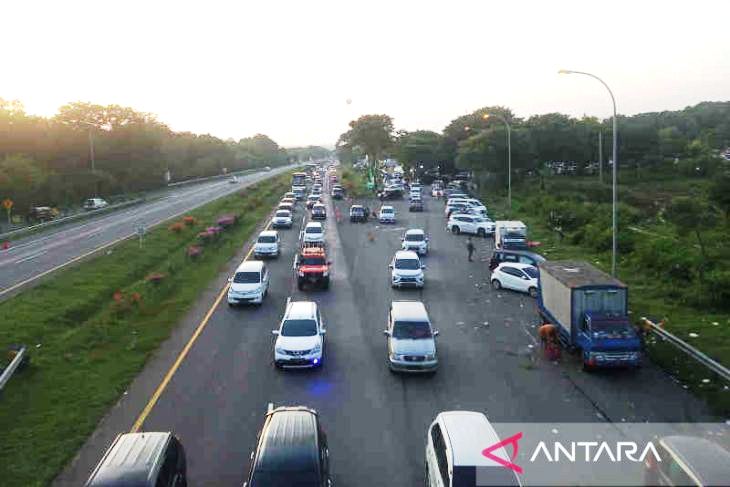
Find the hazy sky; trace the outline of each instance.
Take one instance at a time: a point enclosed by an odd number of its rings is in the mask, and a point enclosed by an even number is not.
[[[604,78],[615,91],[620,114],[681,108],[705,100],[730,100],[730,1],[587,1],[438,1],[276,1],[71,1],[4,0],[0,5],[2,57],[0,75],[0,97],[21,100],[31,114],[52,115],[62,103],[79,100],[105,104],[115,103],[154,113],[174,129],[237,138],[264,132],[282,145],[333,144],[349,120],[366,113],[386,113],[395,118],[396,127],[408,130],[420,128],[440,131],[451,119],[485,105],[508,105],[520,116],[558,111],[575,115],[609,116],[610,100],[602,85],[584,76],[558,76],[560,67],[593,72]]]

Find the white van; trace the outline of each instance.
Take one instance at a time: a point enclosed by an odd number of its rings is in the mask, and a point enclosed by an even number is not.
[[[231,306],[244,303],[261,304],[264,298],[268,293],[269,281],[269,272],[264,262],[255,260],[242,262],[235,271],[234,276],[229,279],[230,285],[227,297],[228,304]]]
[[[430,426],[427,433],[425,485],[431,487],[457,487],[478,485],[483,486],[522,486],[516,473],[482,454],[485,449],[501,441],[491,424],[483,413],[467,411],[447,411],[439,414]],[[492,451],[491,454],[507,462],[511,460],[503,446]]]

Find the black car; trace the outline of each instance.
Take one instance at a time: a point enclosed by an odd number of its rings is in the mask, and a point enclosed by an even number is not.
[[[332,485],[329,475],[329,453],[326,436],[320,423],[318,413],[310,408],[299,407],[280,407],[267,412],[265,422],[258,439],[257,449],[252,455],[252,461],[248,481],[244,483],[244,487],[328,487]]]
[[[492,255],[489,266],[490,270],[494,270],[499,264],[504,262],[517,263],[523,263],[535,266],[536,267],[542,262],[546,261],[545,257],[539,254],[533,252],[521,250],[495,250]]]
[[[423,201],[419,199],[415,199],[410,201],[409,207],[409,211],[412,212],[420,212],[424,211],[424,208]]]
[[[352,205],[349,212],[350,216],[350,222],[367,222],[369,215],[367,210],[363,206],[359,205]]]
[[[146,432],[142,433],[130,433],[118,435],[88,479],[85,486],[90,487],[116,486],[120,485],[144,487],[183,487],[187,486],[186,473],[186,458],[184,448],[176,436],[168,432]]]

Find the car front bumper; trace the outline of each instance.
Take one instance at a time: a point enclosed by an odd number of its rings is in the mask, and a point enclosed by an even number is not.
[[[229,292],[227,298],[228,303],[233,305],[238,304],[261,304],[263,301],[263,292],[259,292],[255,294],[238,294],[240,293],[233,294]]]
[[[433,372],[438,369],[438,360],[425,361],[413,362],[415,361],[398,360],[390,359],[389,357],[388,363],[390,370],[398,372],[421,373],[426,373]]]
[[[286,368],[314,368],[320,366],[322,363],[322,353],[299,356],[293,356],[286,354],[282,354],[275,352],[274,361],[276,366]]]
[[[391,279],[392,286],[402,288],[406,287],[419,288],[423,288],[425,284],[425,279],[417,280],[402,280],[404,279],[399,280]]]

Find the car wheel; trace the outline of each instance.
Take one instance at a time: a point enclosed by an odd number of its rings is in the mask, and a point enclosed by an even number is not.
[[[538,294],[538,292],[537,288],[533,287],[531,287],[528,289],[528,293],[531,297],[536,298]]]
[[[498,279],[493,279],[492,281],[492,285],[495,290],[499,290],[503,287]]]
[[[457,234],[457,236],[460,232],[460,230],[458,226],[453,226],[452,229],[452,233]]]
[[[303,282],[298,282],[297,286],[298,288],[298,290],[302,291],[304,287],[304,286]]]
[[[486,238],[486,233],[484,229],[483,228],[479,228],[477,232],[477,234],[479,237]]]

